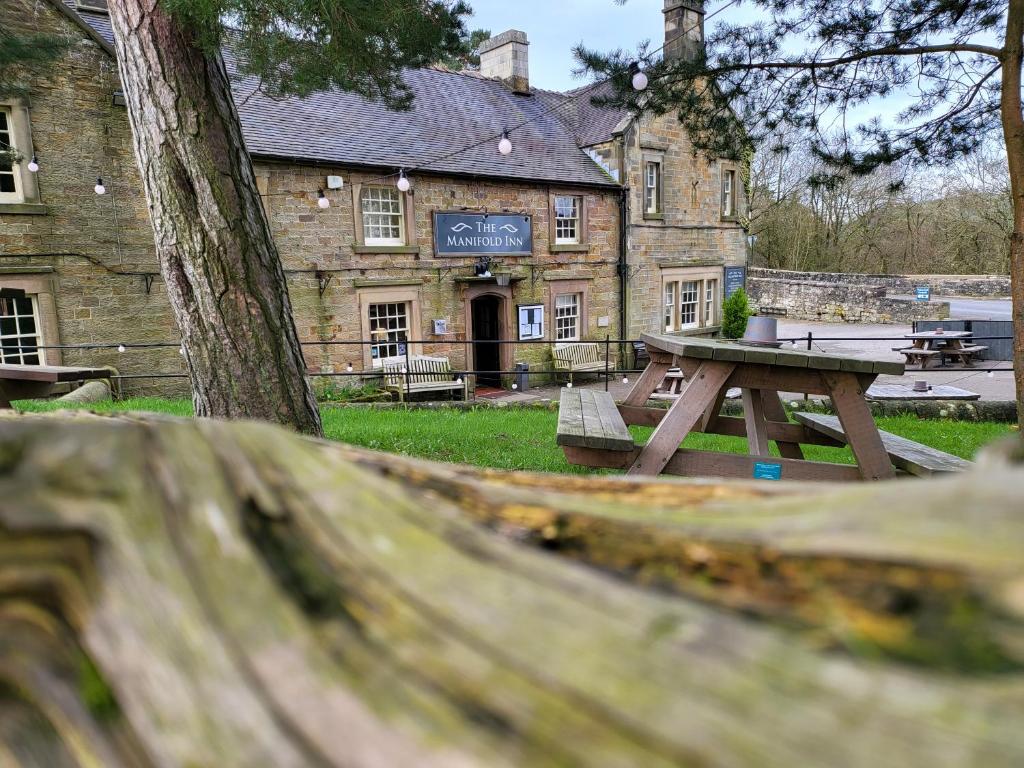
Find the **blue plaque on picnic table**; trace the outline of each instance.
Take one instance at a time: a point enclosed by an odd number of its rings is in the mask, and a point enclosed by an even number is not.
[[[434,212],[434,256],[513,255],[532,255],[532,219],[529,215],[517,214],[503,214]]]
[[[781,464],[770,462],[755,462],[753,474],[753,479],[772,480],[781,480],[782,468]]]
[[[920,287],[916,287],[916,300],[919,301],[926,302],[930,301],[930,286],[922,286]]]
[[[724,271],[725,297],[727,298],[741,288],[745,288],[745,283],[746,267],[740,266],[725,266]]]

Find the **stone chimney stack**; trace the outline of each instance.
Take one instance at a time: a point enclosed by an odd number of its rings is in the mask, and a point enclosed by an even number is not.
[[[704,0],[664,0],[665,32],[665,47],[663,53],[666,60],[694,57],[697,53],[703,50],[704,40]]]
[[[514,92],[520,94],[530,94],[528,52],[528,41],[525,33],[517,30],[508,30],[483,42],[479,47],[481,76],[501,79]]]

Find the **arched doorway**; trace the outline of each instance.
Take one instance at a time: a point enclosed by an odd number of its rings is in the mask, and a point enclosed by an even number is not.
[[[473,343],[472,365],[474,370],[478,371],[477,378],[478,383],[489,386],[500,386],[501,382],[500,374],[502,355],[501,346],[498,342],[502,336],[502,314],[504,299],[498,295],[486,294],[472,299],[470,311],[471,319],[471,332]]]

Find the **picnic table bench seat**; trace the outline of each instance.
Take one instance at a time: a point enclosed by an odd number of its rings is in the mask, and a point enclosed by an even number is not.
[[[597,372],[604,371],[608,365],[602,353],[600,344],[593,342],[568,342],[554,345],[552,349],[553,367],[556,371],[567,373],[572,382],[572,374],[579,372]]]
[[[466,400],[466,381],[456,381],[448,359],[443,357],[414,356],[409,358],[408,376],[403,370],[407,367],[405,361],[384,363],[382,372],[386,389],[398,393],[402,400],[406,394],[435,391],[461,392]]]
[[[619,451],[630,451],[634,449],[634,441],[613,398],[609,393],[602,391],[563,388],[560,395],[558,424],[556,441],[559,446],[574,448],[586,448]]]
[[[976,345],[964,345],[959,348],[939,350],[943,357],[959,357],[964,365],[970,365],[973,359],[981,353],[987,350],[988,346]]]
[[[879,430],[883,445],[894,466],[908,473],[921,477],[929,477],[939,474],[964,471],[972,466],[972,462],[888,432]],[[797,421],[808,428],[845,443],[846,436],[838,416],[798,412],[793,415]]]
[[[12,400],[41,398],[50,395],[57,384],[80,382],[96,379],[109,379],[117,372],[110,368],[98,368],[75,366],[0,364],[0,409],[10,409]]]

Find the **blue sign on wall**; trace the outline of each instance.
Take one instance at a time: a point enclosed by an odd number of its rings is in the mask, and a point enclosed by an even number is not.
[[[781,480],[782,468],[781,464],[768,462],[755,462],[754,466],[753,475],[754,479],[775,480]]]
[[[921,287],[916,287],[916,300],[925,302],[930,301],[930,286],[923,286]]]
[[[746,267],[740,266],[725,266],[724,271],[725,295],[726,299],[741,288],[745,288]]]
[[[434,252],[436,256],[459,255],[532,255],[532,217],[518,214],[488,214],[435,212],[434,217]]]

